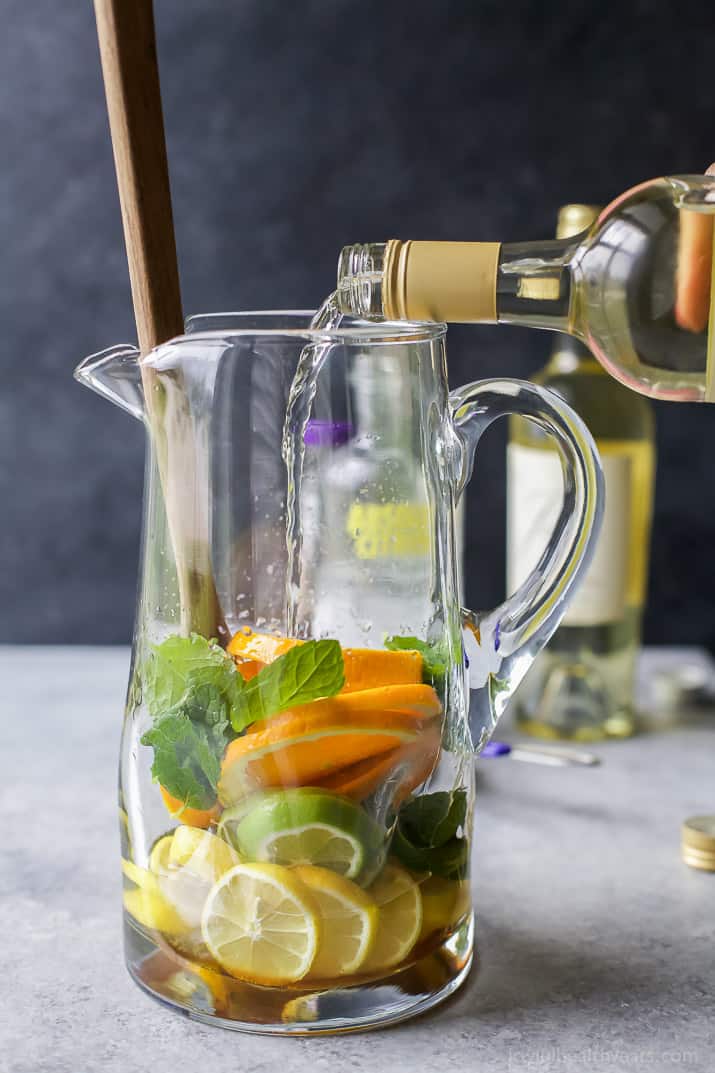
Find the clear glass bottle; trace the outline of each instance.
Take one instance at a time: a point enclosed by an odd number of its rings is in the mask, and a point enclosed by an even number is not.
[[[403,242],[348,246],[342,251],[338,268],[338,302],[345,313],[396,320],[509,323],[558,330],[581,340],[610,374],[637,392],[672,401],[715,401],[715,302],[711,301],[715,176],[662,177],[642,184],[613,201],[587,230],[576,236],[544,242],[513,243]]]
[[[347,444],[334,451],[322,472],[324,523],[321,527],[320,565],[315,586],[314,630],[319,637],[339,634],[357,646],[367,644],[376,622],[389,633],[404,634],[409,623],[419,623],[426,632],[429,626],[431,602],[425,596],[431,588],[430,531],[429,507],[423,473],[417,463],[411,377],[407,347],[402,353],[395,349],[388,355],[360,353],[353,360],[349,374],[350,424],[355,431]]]
[[[310,615],[317,584],[317,570],[321,552],[321,534],[328,519],[323,519],[322,502],[322,488],[336,450],[340,456],[340,448],[351,440],[352,428],[348,422],[323,418],[310,418],[307,423],[303,438],[305,450],[302,471],[302,479],[300,499],[301,521],[301,584],[298,599],[297,616],[307,619]]]
[[[628,736],[634,729],[633,693],[636,655],[640,644],[642,612],[646,588],[655,463],[654,420],[651,403],[610,378],[582,343],[572,338],[559,336],[548,363],[532,380],[559,393],[585,420],[599,447],[606,484],[606,504],[603,524],[593,561],[556,634],[535,661],[513,703],[514,716],[523,730],[542,736],[589,740],[607,736]],[[513,592],[535,566],[562,504],[563,486],[559,456],[537,424],[518,418],[511,418],[508,457],[507,588]],[[589,227],[599,211],[587,205],[566,205],[559,214],[557,236],[564,239]]]

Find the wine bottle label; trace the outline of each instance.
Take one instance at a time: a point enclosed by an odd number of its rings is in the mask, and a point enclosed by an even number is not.
[[[597,625],[622,619],[625,610],[627,593],[629,536],[631,523],[631,460],[627,455],[613,452],[601,455],[606,487],[606,500],[603,524],[594,556],[585,576],[581,580],[562,621],[564,625],[579,626]],[[555,452],[510,443],[507,454],[508,498],[507,509],[507,573],[509,593],[513,593],[535,567],[551,536],[561,508],[563,496],[563,480],[559,457]]]
[[[413,503],[394,503],[382,504],[357,502],[350,507],[346,524],[347,531],[353,542],[356,556],[361,559],[379,559],[430,555],[431,546],[429,510],[427,504]]]

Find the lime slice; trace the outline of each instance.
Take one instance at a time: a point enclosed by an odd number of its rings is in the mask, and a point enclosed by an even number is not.
[[[217,835],[230,845],[235,851],[240,852],[236,837],[236,830],[241,820],[261,802],[271,796],[276,791],[268,791],[248,795],[236,804],[223,810],[217,828]]]
[[[310,864],[328,869],[349,879],[357,878],[371,857],[378,853],[382,844],[382,832],[360,807],[348,799],[323,791],[305,788],[273,792],[267,796],[238,823],[234,836],[240,851],[245,858],[258,861],[266,861],[287,866]]]
[[[309,889],[318,908],[321,924],[321,942],[310,972],[310,978],[329,979],[358,971],[368,954],[376,935],[379,912],[374,900],[354,883],[324,868],[312,866],[298,866],[293,872]]]
[[[419,887],[404,869],[393,863],[388,863],[368,891],[378,906],[380,912],[376,939],[362,967],[362,972],[377,972],[390,969],[404,960],[409,954],[420,936],[423,916],[422,903]]]
[[[204,940],[212,956],[228,973],[240,979],[267,986],[279,986],[300,980],[308,973],[316,955],[320,939],[319,912],[306,886],[289,870],[272,864],[240,864],[224,874],[211,890],[203,912],[201,928]]]

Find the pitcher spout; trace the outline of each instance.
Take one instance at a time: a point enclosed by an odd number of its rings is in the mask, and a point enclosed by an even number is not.
[[[144,398],[139,360],[140,352],[136,347],[127,344],[112,347],[85,358],[76,368],[74,374],[76,380],[115,404],[139,420],[144,419]]]

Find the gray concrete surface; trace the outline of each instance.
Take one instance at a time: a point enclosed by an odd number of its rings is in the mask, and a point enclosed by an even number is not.
[[[53,648],[0,648],[2,751],[0,755],[0,907],[3,990],[0,1002],[0,1070],[4,1073],[175,1073],[191,1070],[264,1072],[284,1067],[295,1073],[350,1069],[356,1073],[408,1069],[414,1073],[552,1070],[622,1073],[629,1071],[711,1073],[715,1040],[715,876],[690,871],[679,858],[679,824],[689,814],[715,810],[715,714],[696,724],[597,748],[604,765],[590,770],[538,768],[503,759],[480,762],[474,872],[480,966],[454,1000],[421,1019],[380,1033],[317,1039],[277,1039],[243,1036],[191,1023],[151,1001],[131,983],[122,964],[115,782],[121,711],[129,655],[125,649]]]

